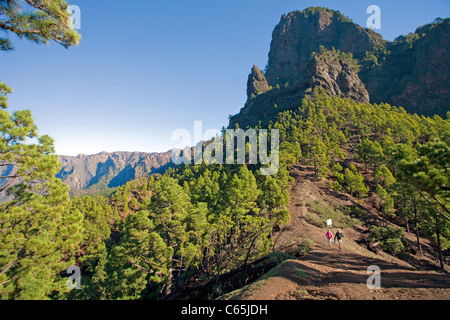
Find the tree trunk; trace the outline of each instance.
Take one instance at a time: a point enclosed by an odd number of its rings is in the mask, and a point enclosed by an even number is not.
[[[169,270],[168,280],[166,285],[165,285],[163,294],[164,296],[168,296],[171,293],[172,289],[173,276],[172,271],[173,271],[171,267]]]
[[[436,221],[436,227],[437,245],[438,259],[440,263],[440,268],[443,269],[444,269],[444,266],[442,253],[440,237],[440,233],[437,220]]]
[[[418,224],[417,207],[416,199],[414,196],[413,200],[414,208],[414,217],[416,233],[417,243],[418,249],[419,251],[421,256],[423,256],[423,251],[422,246],[420,240],[420,229]]]
[[[318,173],[318,171],[316,162],[316,158],[314,156],[314,171],[316,176]]]

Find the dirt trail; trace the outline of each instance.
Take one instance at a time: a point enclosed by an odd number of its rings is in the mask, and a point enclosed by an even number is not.
[[[233,299],[264,300],[322,300],[326,299],[341,300],[370,300],[374,299],[389,300],[450,300],[450,276],[433,267],[433,256],[415,257],[415,267],[407,262],[380,251],[377,255],[358,243],[365,227],[359,227],[343,229],[345,236],[341,252],[335,243],[330,247],[325,237],[326,229],[319,228],[306,222],[305,217],[308,211],[306,204],[315,200],[319,200],[341,206],[352,205],[359,205],[367,211],[370,220],[371,209],[358,202],[347,195],[330,191],[325,182],[312,180],[313,173],[305,167],[295,166],[290,174],[296,179],[291,190],[291,202],[289,208],[291,215],[291,222],[282,230],[277,242],[277,246],[299,238],[314,240],[315,244],[310,254],[301,260],[287,261],[271,272],[271,274],[248,286],[231,294],[226,298]],[[367,273],[368,266],[378,266],[381,271],[381,290],[369,290],[367,286],[367,280],[373,273]],[[432,252],[431,244],[423,239],[425,251]],[[426,270],[421,266],[429,266]]]

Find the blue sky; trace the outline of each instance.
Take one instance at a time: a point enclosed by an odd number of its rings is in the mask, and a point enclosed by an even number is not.
[[[248,0],[213,1],[209,0],[138,0],[123,2],[107,0],[72,0],[68,3],[81,7],[81,45],[67,50],[55,44],[39,46],[10,36],[16,48],[12,53],[0,53],[0,80],[12,87],[14,92],[10,97],[11,110],[30,109],[41,134],[48,134],[55,139],[56,153],[65,155],[92,154],[101,152],[124,151],[164,152],[176,145],[171,139],[171,133],[180,127],[193,131],[194,121],[203,121],[203,129],[220,128],[228,125],[228,116],[239,112],[246,100],[246,83],[249,72],[254,64],[263,69],[267,63],[272,32],[282,14],[312,6],[324,6],[339,10],[355,22],[365,26],[368,16],[366,10],[369,5],[379,5],[382,15],[382,29],[378,31],[388,40],[413,31],[419,26],[432,21],[437,17],[448,17],[450,12],[450,0],[407,1],[363,0],[332,1]]]

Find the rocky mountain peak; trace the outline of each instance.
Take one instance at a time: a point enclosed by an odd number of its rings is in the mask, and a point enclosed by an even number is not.
[[[272,35],[268,64],[265,74],[254,66],[248,80],[247,93],[249,98],[240,113],[230,118],[229,128],[234,128],[236,124],[243,128],[261,123],[266,124],[275,119],[279,112],[299,107],[302,98],[311,93],[317,88],[322,88],[328,95],[348,98],[363,103],[386,103],[404,108],[409,112],[421,115],[446,117],[450,100],[450,55],[448,51],[450,47],[450,20],[438,18],[432,23],[418,28],[415,33],[399,37],[393,42],[384,41],[380,34],[356,24],[339,12],[325,8],[312,7],[301,11],[295,11],[282,16]]]
[[[267,81],[265,77],[263,72],[255,65],[254,65],[248,79],[247,90],[247,95],[249,99],[253,97],[266,92],[270,89]]]
[[[320,46],[330,49],[334,48],[343,52],[352,52],[355,57],[363,57],[366,51],[370,51],[383,42],[382,37],[376,33],[365,29],[354,23],[339,12],[324,8],[314,7],[299,11],[295,11],[281,17],[280,23],[275,28],[272,35],[272,41],[269,54],[269,62],[266,77],[270,86],[282,85],[286,83],[295,84],[301,78],[308,66],[308,61],[313,53],[319,51]]]

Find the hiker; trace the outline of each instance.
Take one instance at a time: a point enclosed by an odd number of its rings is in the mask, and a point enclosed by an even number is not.
[[[342,234],[341,230],[338,230],[338,231],[335,236],[334,239],[335,244],[337,239],[338,242],[339,244],[339,249],[342,250],[341,248],[341,244],[344,237],[343,232]]]
[[[327,236],[329,246],[332,246],[332,243],[333,235],[332,233],[329,228],[327,233],[326,234],[326,238]]]

